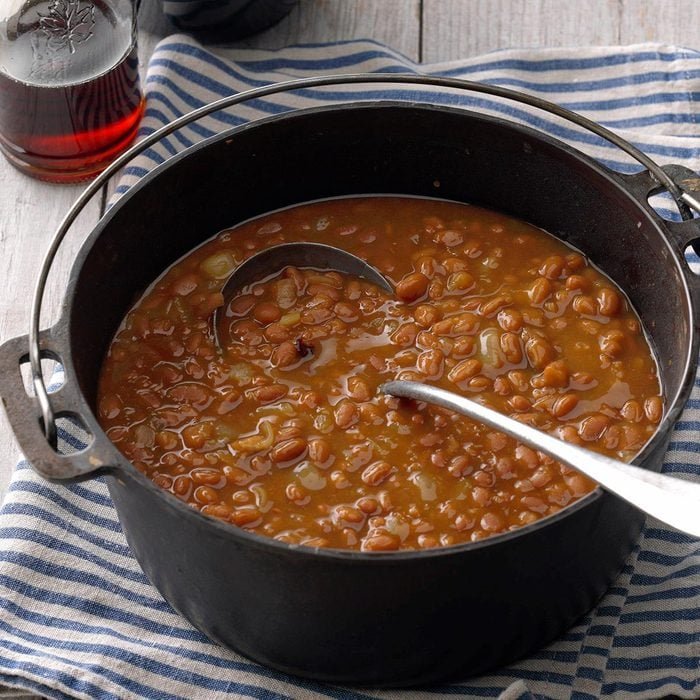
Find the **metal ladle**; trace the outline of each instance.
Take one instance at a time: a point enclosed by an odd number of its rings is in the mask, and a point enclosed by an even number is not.
[[[388,381],[379,387],[381,392],[391,395],[431,403],[454,411],[492,427],[534,448],[590,477],[606,490],[622,498],[646,513],[679,530],[695,537],[700,537],[700,484],[653,472],[602,455],[571,444],[519,422],[455,393],[419,381]],[[250,257],[233,272],[223,287],[224,305],[216,310],[214,316],[214,331],[218,345],[223,348],[219,327],[224,321],[225,310],[234,295],[248,285],[278,273],[287,266],[336,271],[370,281],[389,293],[393,293],[393,286],[380,272],[358,257],[329,245],[304,242],[277,245],[266,249]]]
[[[224,303],[214,311],[213,328],[216,341],[220,348],[226,347],[221,335],[221,326],[225,318],[225,312],[234,296],[248,285],[274,275],[289,266],[327,271],[332,270],[372,282],[387,292],[393,293],[393,285],[376,269],[360,258],[344,250],[324,244],[308,242],[280,244],[263,250],[247,259],[233,271],[222,289]]]

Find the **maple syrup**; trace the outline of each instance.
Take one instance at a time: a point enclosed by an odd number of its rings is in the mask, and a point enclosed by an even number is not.
[[[26,3],[19,12],[0,24],[0,148],[11,163],[26,173],[38,178],[58,182],[74,182],[90,178],[106,167],[135,137],[143,109],[135,37],[134,8],[130,0],[42,0]]]

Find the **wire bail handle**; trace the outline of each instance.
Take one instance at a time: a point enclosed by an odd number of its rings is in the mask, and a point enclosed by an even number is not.
[[[45,437],[54,449],[58,440],[54,413],[41,369],[41,351],[39,345],[39,327],[42,302],[49,273],[59,247],[77,217],[94,195],[117,171],[151,146],[180,128],[222,109],[275,94],[297,90],[337,85],[390,83],[438,87],[485,94],[525,104],[560,117],[597,135],[621,149],[645,167],[673,197],[683,219],[693,219],[692,210],[700,215],[700,201],[684,190],[654,161],[637,148],[610,130],[583,116],[551,102],[507,88],[454,78],[401,74],[371,73],[322,76],[287,81],[263,86],[225,97],[196,109],[163,126],[121,154],[94,180],[84,190],[69,210],[56,231],[42,262],[32,301],[28,339],[32,381],[41,412]]]

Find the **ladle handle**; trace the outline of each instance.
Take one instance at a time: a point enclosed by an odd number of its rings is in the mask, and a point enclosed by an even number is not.
[[[457,412],[503,432],[590,477],[607,490],[622,498],[646,513],[679,530],[695,537],[700,537],[700,484],[687,481],[639,468],[565,442],[452,392],[422,383],[409,381],[390,381],[380,387],[381,391],[390,395],[428,402]]]

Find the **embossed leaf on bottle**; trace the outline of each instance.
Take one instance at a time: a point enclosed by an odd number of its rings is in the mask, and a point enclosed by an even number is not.
[[[95,9],[91,3],[84,4],[77,0],[55,0],[49,7],[49,15],[40,15],[40,27],[48,37],[48,46],[54,50],[68,49],[71,54],[75,53],[76,45],[82,44],[92,36],[95,19],[94,15]]]

